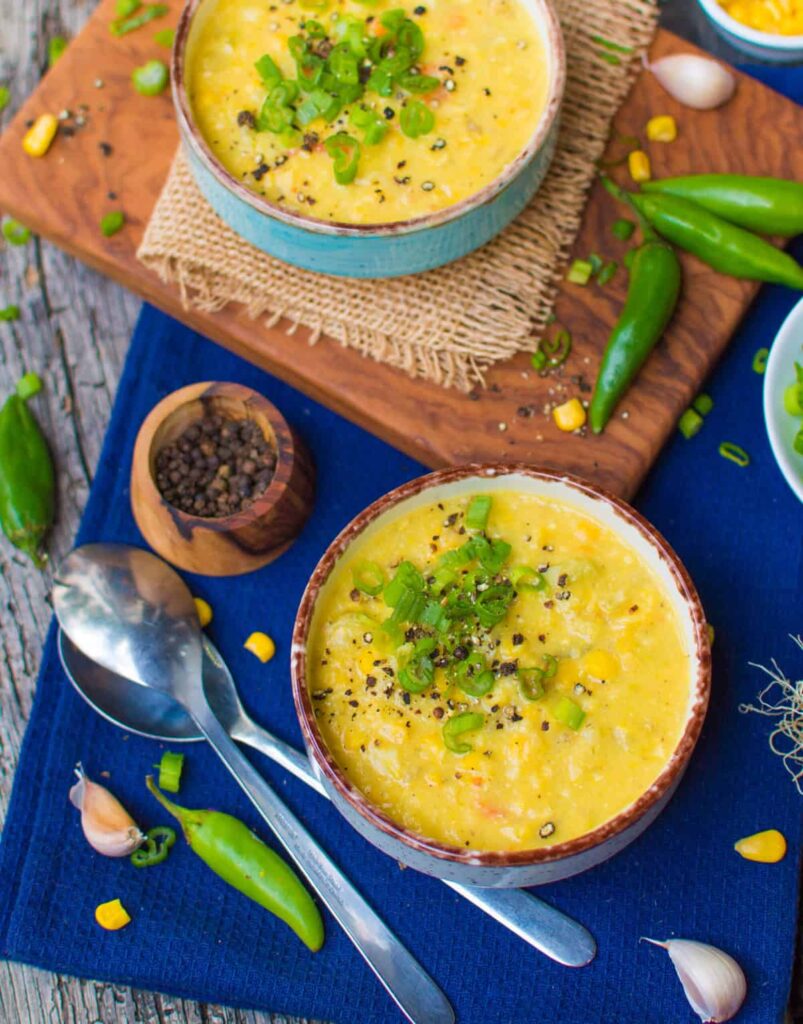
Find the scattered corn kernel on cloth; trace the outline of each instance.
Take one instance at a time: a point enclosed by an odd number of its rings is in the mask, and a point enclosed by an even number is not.
[[[803,656],[787,635],[802,631],[801,508],[773,461],[761,420],[761,378],[750,369],[755,350],[770,340],[795,298],[787,291],[767,289],[708,387],[715,403],[702,432],[689,443],[677,434],[639,495],[638,506],[668,537],[692,573],[715,631],[713,697],[703,735],[678,792],[652,827],[622,854],[579,877],[542,888],[539,895],[588,925],[600,949],[592,965],[575,971],[554,965],[434,879],[403,869],[362,840],[326,801],[252,751],[247,754],[448,994],[461,1024],[559,1021],[563,1024],[680,1024],[696,1022],[664,951],[638,941],[640,936],[696,938],[726,948],[744,965],[750,986],[740,1024],[780,1024],[789,994],[796,929],[802,798],[767,742],[771,725],[765,718],[738,713],[738,704],[753,699],[767,679],[747,663],[778,660],[794,680],[803,677]],[[99,717],[73,691],[60,667],[51,631],[0,847],[0,955],[58,972],[146,988],[205,1001],[268,1010],[343,1024],[398,1024],[400,1015],[339,928],[327,915],[325,947],[313,956],[284,925],[217,879],[180,840],[164,864],[145,870],[92,853],[67,796],[77,760],[95,777],[108,772],[107,783],[146,829],[166,822],[166,816],[145,789],[144,776],[161,757],[164,745],[125,733]],[[239,381],[269,396],[306,438],[318,466],[316,511],[295,546],[276,563],[244,579],[189,578],[191,588],[215,609],[210,633],[228,661],[250,712],[284,740],[301,745],[287,674],[292,619],[306,580],[329,541],[352,516],[383,492],[421,473],[420,465],[257,369],[147,308],[134,337],[78,541],[143,542],[130,515],[128,482],[134,435],[149,409],[170,391],[192,381],[214,379]],[[190,744],[179,801],[191,807],[215,806],[242,818],[276,846],[252,808],[209,748]],[[771,826],[786,833],[790,852],[775,866],[746,862],[732,850],[736,839]],[[103,932],[93,920],[96,904],[120,898],[133,919],[121,932]],[[264,667],[241,646],[253,629],[265,630],[277,640],[277,656]],[[742,444],[752,457],[745,470],[719,457],[717,447],[725,439]]]
[[[482,369],[529,346],[532,332],[542,329],[553,306],[556,278],[580,226],[586,194],[607,141],[612,120],[627,92],[640,57],[654,35],[658,9],[653,0],[555,0],[566,43],[568,75],[560,135],[550,172],[529,208],[495,241],[457,263],[426,274],[386,281],[361,281],[330,278],[291,267],[250,246],[222,223],[199,192],[180,150],[143,238],[138,257],[165,280],[178,284],[185,301],[206,310],[216,310],[232,302],[242,302],[251,316],[265,316],[271,324],[283,317],[312,329],[314,338],[322,332],[372,358],[444,385],[467,389],[482,376]],[[613,64],[594,37],[602,37],[633,48],[633,56]]]

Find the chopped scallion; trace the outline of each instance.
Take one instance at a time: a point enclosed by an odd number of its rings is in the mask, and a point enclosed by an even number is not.
[[[2,234],[5,239],[10,245],[19,246],[25,245],[31,239],[31,230],[9,216],[2,220]]]
[[[492,503],[491,497],[486,495],[477,495],[472,498],[468,506],[465,517],[465,526],[469,529],[481,531],[486,529],[487,525]]]
[[[149,4],[141,12],[132,14],[131,16],[117,19],[111,23],[110,28],[112,34],[119,37],[125,35],[142,27],[157,18],[162,17],[169,13],[169,7],[165,4]]]
[[[634,50],[631,46],[619,44],[601,35],[593,35],[592,42],[596,43],[611,51],[627,55],[633,54]]]
[[[731,442],[722,442],[719,446],[719,454],[730,461],[743,468],[749,465],[750,458],[747,452],[741,447]]]
[[[125,223],[125,214],[121,211],[112,211],[103,216],[100,222],[100,229],[104,237],[110,237],[114,235],[122,229]]]
[[[9,322],[18,320],[20,317],[20,308],[16,305],[9,305],[0,309],[0,322]]]
[[[132,72],[131,79],[136,91],[143,96],[156,96],[162,93],[168,85],[169,79],[169,71],[167,65],[162,60],[150,60]]]
[[[702,416],[707,416],[713,408],[714,404],[713,399],[706,393],[700,393],[694,400],[692,404],[693,409]]]
[[[600,286],[604,286],[612,280],[618,269],[618,261],[612,260],[607,262],[599,272],[597,279]]]
[[[562,695],[556,702],[552,710],[554,716],[556,720],[575,731],[579,730],[586,716],[582,708],[569,698]]]
[[[159,45],[169,49],[172,48],[175,38],[175,29],[165,29],[159,31],[154,34],[154,41]]]
[[[544,682],[545,674],[543,670],[539,668],[519,668],[518,674],[522,696],[529,701],[536,701],[540,699],[544,696],[545,692]]]
[[[184,760],[184,754],[165,751],[158,766],[159,772],[159,787],[168,792],[175,793],[179,792]]]
[[[462,712],[452,717],[444,725],[442,731],[445,746],[452,752],[458,754],[467,754],[473,749],[471,745],[458,739],[462,735],[479,729],[483,726],[485,719],[484,715],[474,712]]]
[[[375,561],[364,561],[354,568],[352,575],[354,586],[357,590],[370,596],[376,596],[381,592],[385,584],[385,575],[380,566]]]
[[[703,425],[703,417],[693,408],[688,408],[681,416],[678,422],[678,429],[683,436],[688,440],[694,437],[699,432]]]
[[[769,349],[765,347],[761,347],[755,354],[752,364],[753,371],[760,375],[764,374],[766,370],[769,353]]]
[[[48,67],[51,68],[64,53],[68,45],[68,41],[65,37],[57,35],[51,38],[48,43]]]
[[[593,264],[587,260],[575,259],[570,267],[566,279],[571,283],[584,286],[587,285],[593,273]]]
[[[10,89],[6,86],[0,86],[0,112],[2,112],[8,105],[10,101],[11,95]]]

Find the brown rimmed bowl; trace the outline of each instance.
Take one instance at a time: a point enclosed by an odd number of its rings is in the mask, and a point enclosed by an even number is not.
[[[325,274],[359,278],[393,277],[421,272],[452,262],[490,241],[527,206],[546,175],[555,150],[566,77],[566,56],[559,20],[550,0],[521,0],[542,36],[548,67],[549,83],[545,105],[523,150],[487,185],[475,194],[441,210],[399,222],[359,225],[324,221],[269,201],[232,174],[217,159],[196,124],[187,87],[187,68],[191,64],[196,30],[215,0],[187,0],[177,29],[171,72],[174,104],[184,152],[198,188],[222,220],[247,242],[288,263]]]
[[[369,841],[395,859],[428,874],[459,883],[490,887],[513,887],[537,885],[568,877],[601,863],[628,845],[656,819],[683,777],[702,728],[710,693],[710,649],[705,616],[698,596],[686,570],[664,538],[632,507],[597,487],[569,475],[518,465],[482,465],[443,470],[414,480],[380,498],[359,515],[335,538],[313,573],[301,601],[294,629],[291,659],[293,696],[310,760],[339,811]],[[677,612],[690,665],[689,700],[683,732],[666,765],[647,791],[612,819],[592,831],[567,842],[525,851],[487,852],[447,846],[402,827],[369,802],[343,772],[328,749],[315,720],[307,680],[307,647],[316,603],[341,558],[358,538],[366,537],[397,516],[440,500],[508,489],[551,498],[582,510],[613,530],[641,556],[666,589]]]
[[[311,513],[314,497],[314,468],[309,451],[274,405],[252,389],[235,383],[205,382],[187,386],[168,395],[149,413],[137,435],[131,473],[131,501],[134,518],[147,543],[164,559],[184,570],[208,576],[239,575],[260,568],[277,558],[291,545]],[[217,519],[191,515],[171,505],[160,493],[154,480],[157,454],[207,413],[217,413],[234,421],[254,420],[277,456],[274,475],[266,490],[240,512]]]

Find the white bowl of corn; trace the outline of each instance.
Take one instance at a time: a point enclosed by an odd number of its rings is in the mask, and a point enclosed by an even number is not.
[[[803,62],[803,0],[698,0],[699,5],[720,34],[736,48],[751,56],[765,61],[777,63],[794,63]]]

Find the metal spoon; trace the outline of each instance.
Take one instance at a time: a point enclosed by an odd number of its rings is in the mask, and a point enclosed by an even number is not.
[[[148,738],[183,742],[204,739],[190,718],[172,699],[154,691],[145,691],[138,684],[99,665],[84,655],[61,630],[58,637],[59,653],[65,672],[79,694],[101,715],[114,724]],[[519,889],[483,889],[445,881],[451,888],[548,957],[566,966],[579,967],[589,963],[596,954],[596,943],[586,928],[549,904]],[[231,737],[260,751],[323,796],[328,794],[305,756],[261,727],[249,717],[241,703],[230,671],[212,642],[204,635],[203,684],[209,704]]]
[[[148,552],[133,547],[101,544],[78,548],[65,558],[57,573],[53,593],[55,612],[64,631],[83,652],[106,668],[175,700],[190,716],[379,979],[406,1017],[414,1024],[454,1024],[454,1013],[443,992],[355,889],[242,754],[210,708],[203,689],[201,634],[193,599],[182,579],[165,563]]]

